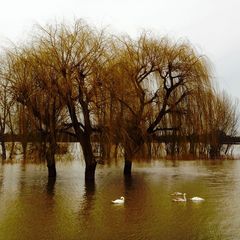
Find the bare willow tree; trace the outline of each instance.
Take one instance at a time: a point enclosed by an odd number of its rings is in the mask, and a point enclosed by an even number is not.
[[[11,51],[8,51],[7,60],[8,71],[5,78],[11,82],[12,93],[16,101],[20,102],[25,108],[25,114],[31,117],[34,127],[33,129],[46,137],[47,142],[49,142],[49,146],[46,152],[46,154],[49,177],[55,177],[56,175],[55,156],[57,144],[56,140],[56,136],[58,121],[58,116],[60,115],[62,108],[62,104],[60,99],[56,93],[57,90],[53,81],[55,75],[50,66],[44,65],[39,62],[39,58],[43,53],[35,49],[34,46],[28,47],[21,46]]]
[[[125,155],[125,160],[124,175],[131,175],[132,160],[143,146],[145,142],[150,140],[155,135],[160,135],[164,132],[178,130],[180,121],[176,125],[172,125],[169,121],[167,126],[162,124],[164,119],[173,114],[181,116],[186,113],[189,99],[196,89],[203,89],[210,86],[209,71],[205,59],[197,54],[189,43],[172,43],[169,39],[165,38],[159,39],[150,37],[146,34],[142,34],[138,40],[134,41],[128,37],[119,40],[117,47],[115,42],[116,56],[114,67],[114,78],[111,83],[117,82],[117,86],[115,92],[115,96],[118,100],[122,109],[118,119],[121,119],[121,143],[123,144]]]
[[[97,122],[93,115],[95,105],[94,100],[95,95],[93,90],[102,83],[99,74],[100,70],[107,60],[105,54],[106,40],[103,32],[99,32],[80,21],[76,21],[71,27],[66,24],[58,24],[39,28],[39,34],[35,40],[35,44],[42,53],[43,58],[39,58],[41,64],[51,68],[53,73],[52,81],[56,89],[56,93],[68,110],[69,116],[69,121],[64,123],[65,130],[70,134],[74,135],[82,148],[84,159],[86,164],[85,173],[86,180],[90,180],[94,179],[96,165],[96,161],[92,146],[92,134],[98,130]],[[51,90],[51,86],[45,85],[46,89]]]
[[[148,114],[147,110],[153,99],[151,101],[150,93],[151,89],[148,89],[149,79],[156,68],[155,63],[158,56],[156,52],[160,50],[153,40],[148,40],[144,34],[138,41],[134,41],[128,37],[124,37],[120,39],[113,39],[112,50],[115,56],[112,61],[112,64],[110,68],[110,73],[108,78],[109,82],[108,86],[112,96],[116,100],[114,106],[115,111],[112,112],[113,116],[111,118],[113,120],[112,126],[115,133],[115,137],[121,144],[124,150],[125,163],[124,172],[125,176],[131,174],[132,160],[143,145],[146,131],[145,121]]]
[[[210,158],[219,158],[223,152],[226,155],[229,150],[231,145],[224,146],[222,142],[226,136],[236,136],[238,128],[239,120],[237,112],[238,103],[233,101],[225,92],[219,92],[221,93],[215,91],[213,95],[209,97],[209,111],[208,115],[206,119],[206,125],[208,126],[208,130],[207,135],[209,140],[208,143],[209,144],[208,151]]]
[[[170,129],[172,130],[168,135],[172,137],[170,142],[166,144],[167,148],[167,153],[173,156],[184,157],[219,158],[222,154],[226,155],[231,148],[231,144],[222,144],[227,141],[227,136],[236,136],[239,122],[237,111],[238,103],[233,101],[226,93],[220,93],[216,91],[210,86],[206,86],[200,89],[196,88],[192,90],[191,94],[183,101],[179,104],[174,112],[165,116],[163,119],[162,124],[166,129],[170,126],[178,126],[174,129]]]

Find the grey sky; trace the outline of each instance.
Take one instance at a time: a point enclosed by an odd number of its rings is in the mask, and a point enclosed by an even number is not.
[[[191,41],[201,54],[207,55],[212,64],[214,75],[221,89],[224,89],[233,96],[240,98],[240,79],[237,79],[240,75],[240,29],[238,24],[240,23],[240,0],[133,0],[40,0],[3,0],[1,4],[0,12],[0,45],[4,45],[7,38],[14,41],[24,39],[30,31],[34,23],[45,24],[57,20],[71,20],[75,18],[82,18],[91,24],[101,27],[109,27],[110,30],[120,33],[127,33],[135,37],[142,29],[148,29],[159,34],[168,35],[176,39],[181,38]]]

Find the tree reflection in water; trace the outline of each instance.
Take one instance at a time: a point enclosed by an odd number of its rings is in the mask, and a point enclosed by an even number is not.
[[[96,189],[96,186],[95,181],[85,181],[85,185],[84,188],[85,192],[84,193],[82,203],[81,201],[80,215],[89,216],[90,216],[92,208],[93,208],[93,202]]]
[[[55,194],[55,189],[56,177],[49,177],[47,183],[46,187],[46,191],[48,195],[53,197]]]

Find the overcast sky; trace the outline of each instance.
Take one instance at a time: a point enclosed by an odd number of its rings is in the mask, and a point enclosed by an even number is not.
[[[56,20],[63,20],[70,21],[78,18],[82,18],[90,24],[100,27],[107,27],[112,31],[119,33],[127,33],[134,37],[143,29],[147,29],[162,35],[168,35],[177,39],[181,38],[187,39],[196,47],[200,54],[207,55],[211,62],[213,69],[214,76],[221,89],[225,89],[232,96],[240,98],[240,29],[239,25],[240,21],[240,0],[2,0],[0,7],[0,45],[4,46],[9,39],[15,42],[26,38],[27,34],[31,31],[33,25],[37,23],[42,24],[50,23]]]

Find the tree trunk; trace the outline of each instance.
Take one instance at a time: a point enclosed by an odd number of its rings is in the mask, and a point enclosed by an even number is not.
[[[94,182],[95,177],[95,173],[96,165],[97,165],[96,161],[91,163],[86,163],[85,172],[85,180],[87,181],[91,181],[93,180]]]
[[[131,176],[132,165],[132,161],[141,148],[139,148],[144,146],[143,142],[136,144],[129,144],[124,146],[124,152],[125,150],[124,156],[125,160],[124,167],[124,176]]]
[[[27,149],[27,141],[25,140],[24,140],[21,142],[23,154],[24,161],[26,159]]]
[[[195,144],[193,141],[190,141],[190,146],[189,153],[193,155],[194,157],[196,155]]]
[[[48,180],[46,187],[47,193],[48,195],[53,196],[54,196],[54,190],[56,181],[56,177],[49,177]]]
[[[56,171],[55,160],[56,144],[55,142],[51,142],[51,145],[50,143],[46,153],[46,157],[48,170],[48,177],[55,178],[56,178]]]
[[[2,153],[2,160],[6,160],[6,148],[4,140],[1,141]]]
[[[12,142],[11,144],[11,148],[9,156],[9,157],[11,160],[14,153],[15,142]]]
[[[215,159],[220,158],[220,154],[221,156],[220,151],[220,146],[218,145],[211,145],[210,147],[209,154],[211,159]]]
[[[97,163],[94,156],[92,147],[90,139],[90,135],[85,133],[83,138],[80,139],[80,143],[82,148],[85,162],[86,166],[85,167],[85,180],[88,181],[94,181],[95,177],[95,172]]]
[[[88,181],[94,181],[95,177],[95,171],[97,162],[96,161],[95,156],[94,156],[91,142],[91,138],[92,128],[90,122],[90,112],[88,108],[88,103],[83,101],[82,91],[80,85],[79,87],[79,91],[80,95],[79,98],[79,102],[82,108],[85,125],[82,130],[82,128],[81,128],[78,120],[74,102],[69,94],[67,96],[67,105],[70,117],[75,131],[76,137],[81,146],[86,166],[85,167],[85,180]]]
[[[56,124],[55,113],[56,115],[55,100],[52,104],[53,109],[52,110],[53,114],[51,116],[49,123],[49,145],[46,154],[48,170],[48,177],[51,178],[56,178],[56,172],[55,159],[55,155],[57,147],[56,134]]]
[[[56,168],[55,163],[50,163],[52,164],[47,164],[48,170],[48,177],[51,178],[56,178]]]
[[[132,162],[131,160],[125,159],[124,170],[124,176],[131,176]]]

